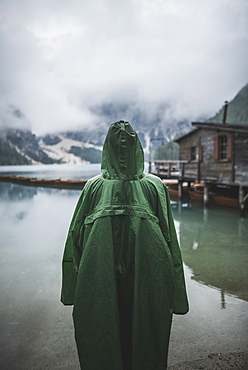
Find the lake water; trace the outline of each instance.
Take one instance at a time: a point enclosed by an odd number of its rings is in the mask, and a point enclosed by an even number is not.
[[[73,334],[71,307],[65,307],[60,302],[61,270],[61,262],[65,239],[72,214],[81,191],[29,187],[0,182],[0,277],[1,281],[0,304],[1,321],[0,326],[0,352],[2,369],[49,369],[79,369]],[[200,204],[193,204],[172,202],[173,212],[181,246],[184,263],[190,307],[190,312],[185,316],[174,315],[169,354],[169,364],[206,357],[209,353],[248,350],[248,292],[247,275],[248,247],[248,218],[239,218],[239,211],[219,208],[211,208],[205,211]],[[86,179],[99,173],[100,165],[60,166],[52,166],[28,166],[0,167],[0,174],[14,173],[33,177]]]

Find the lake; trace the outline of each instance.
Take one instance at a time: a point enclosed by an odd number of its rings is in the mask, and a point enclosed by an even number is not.
[[[72,214],[81,191],[29,187],[0,182],[0,218],[0,261],[1,295],[0,308],[1,368],[10,370],[15,369],[70,369],[79,370],[74,338],[71,314],[73,308],[63,306],[60,302],[61,272],[61,262],[66,235]],[[205,210],[201,204],[171,202],[183,257],[190,307],[190,312],[184,316],[174,315],[169,354],[169,364],[206,357],[209,353],[248,350],[248,292],[247,275],[248,247],[248,218],[240,218],[237,210],[214,207]],[[71,179],[87,179],[99,173],[100,165],[49,165],[45,166],[0,166],[0,173],[36,177]]]

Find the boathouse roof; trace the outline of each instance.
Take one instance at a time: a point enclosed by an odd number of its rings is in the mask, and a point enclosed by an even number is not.
[[[238,133],[248,134],[248,125],[246,124],[230,124],[222,123],[202,122],[192,122],[193,129],[187,133],[176,139],[174,141],[178,143],[182,140],[189,136],[193,134],[199,129],[205,129],[221,131],[235,132]]]

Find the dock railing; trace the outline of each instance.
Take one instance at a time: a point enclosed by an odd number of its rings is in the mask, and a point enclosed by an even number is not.
[[[173,178],[177,179],[185,177],[184,176],[184,169],[185,163],[189,162],[188,161],[182,160],[155,160],[149,162],[149,172],[157,175],[162,178]]]

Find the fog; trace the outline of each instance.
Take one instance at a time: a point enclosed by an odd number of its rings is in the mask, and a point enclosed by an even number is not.
[[[196,0],[122,0],[95,0],[91,2],[83,0],[45,0],[41,1],[29,0],[1,0],[0,5],[1,98],[0,109],[1,127],[15,127],[30,128],[37,134],[80,128],[91,129],[103,123],[103,118],[99,111],[103,105],[113,104],[115,108],[123,104],[128,107],[121,119],[131,120],[137,108],[148,119],[162,107],[162,119],[174,122],[181,120],[193,120],[212,117],[221,107],[225,100],[231,100],[248,81],[247,57],[248,51],[248,2],[244,0],[209,0],[204,2]]]

